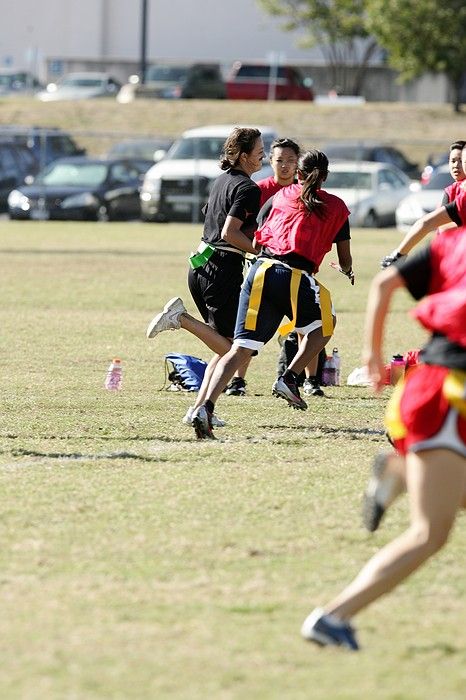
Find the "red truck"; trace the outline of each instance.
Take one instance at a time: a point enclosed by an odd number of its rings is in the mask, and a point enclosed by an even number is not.
[[[303,77],[300,71],[295,67],[289,66],[254,63],[243,63],[238,61],[233,64],[229,77],[226,82],[226,93],[227,99],[259,100],[302,100],[313,101],[312,79]]]

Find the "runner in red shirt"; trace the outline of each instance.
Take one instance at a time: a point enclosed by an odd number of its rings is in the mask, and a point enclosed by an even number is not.
[[[354,615],[403,581],[446,543],[459,509],[466,506],[466,191],[447,207],[456,207],[458,228],[443,232],[424,250],[405,260],[401,260],[377,275],[370,289],[366,322],[366,364],[376,391],[381,390],[384,382],[383,335],[392,294],[400,287],[406,287],[415,299],[424,298],[413,311],[413,316],[433,334],[421,354],[422,363],[409,372],[405,380],[397,385],[387,410],[386,424],[397,453],[376,458],[374,472],[365,496],[365,524],[371,530],[375,530],[385,509],[405,488],[410,500],[410,526],[405,532],[382,549],[366,564],[351,584],[324,608],[316,608],[304,621],[301,632],[304,638],[320,645],[342,646],[354,650],[359,648],[350,620]],[[428,216],[426,225],[435,230],[444,214],[441,210]]]

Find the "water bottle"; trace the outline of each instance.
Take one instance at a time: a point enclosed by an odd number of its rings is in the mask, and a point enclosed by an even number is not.
[[[334,386],[336,378],[336,371],[335,362],[333,354],[327,357],[324,364],[322,375],[322,382],[323,386]]]
[[[340,386],[340,374],[341,362],[340,357],[338,352],[338,348],[333,348],[332,355],[334,363],[335,371],[335,386]]]
[[[399,354],[394,354],[391,360],[390,367],[390,383],[392,386],[396,385],[400,378],[404,377],[405,367],[405,362],[403,356]]]
[[[118,358],[114,358],[109,367],[107,371],[105,382],[105,388],[110,391],[117,391],[121,389],[122,385],[122,369],[121,360]]]

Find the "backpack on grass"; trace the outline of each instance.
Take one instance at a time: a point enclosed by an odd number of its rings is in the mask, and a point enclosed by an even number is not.
[[[207,365],[205,361],[192,356],[178,353],[170,353],[165,355],[165,382],[167,378],[171,383],[167,389],[170,391],[183,391],[196,392],[200,389]]]

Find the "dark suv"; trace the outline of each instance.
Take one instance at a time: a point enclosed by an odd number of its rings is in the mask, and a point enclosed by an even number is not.
[[[128,84],[123,86],[118,97],[119,102],[128,102],[137,97],[151,97],[169,99],[175,99],[179,98],[186,99],[224,99],[226,95],[225,84],[218,64],[202,63],[196,63],[191,65],[177,64],[157,64],[150,67],[146,72],[144,84]]]
[[[69,134],[57,128],[43,127],[34,126],[30,127],[11,125],[0,127],[0,139],[7,137],[8,139],[29,149],[33,156],[36,162],[36,167],[33,175],[58,158],[79,155],[85,155],[85,149],[78,146]]]
[[[27,176],[35,174],[37,166],[36,160],[28,147],[18,143],[11,139],[0,138],[0,211],[7,211],[7,199],[9,192],[22,184]]]

